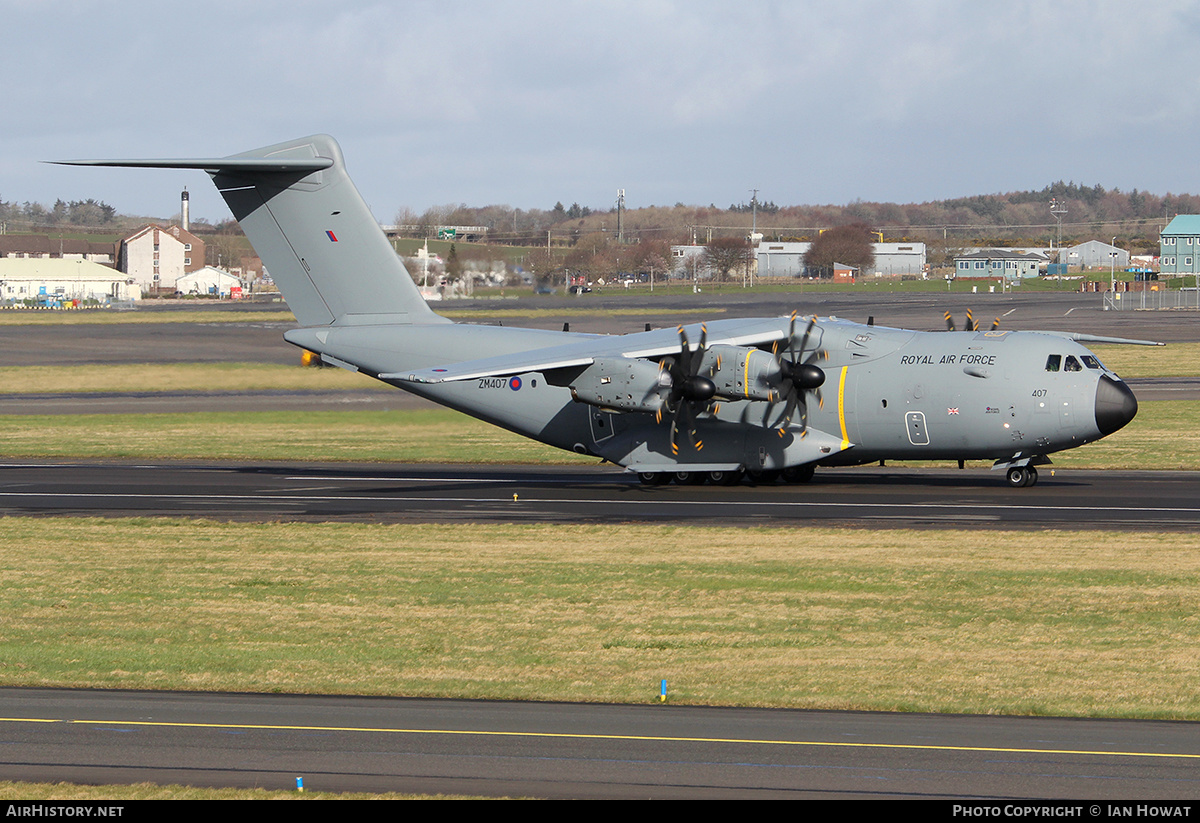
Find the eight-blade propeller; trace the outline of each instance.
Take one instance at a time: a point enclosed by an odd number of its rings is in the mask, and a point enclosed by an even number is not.
[[[801,412],[800,423],[802,431],[807,431],[807,404],[803,395],[810,391],[816,398],[819,405],[824,405],[819,387],[824,384],[825,374],[814,362],[826,358],[827,354],[824,350],[814,349],[805,360],[801,360],[815,324],[816,317],[810,318],[797,347],[795,331],[797,313],[793,312],[790,320],[786,352],[789,359],[784,359],[784,353],[777,342],[772,348],[779,376],[780,396],[785,402],[784,410],[774,425],[782,438],[797,410]]]
[[[707,346],[707,328],[702,323],[700,340],[695,350],[691,349],[685,330],[681,325],[678,329],[680,337],[680,354],[673,358],[664,358],[659,367],[665,369],[669,377],[669,392],[656,415],[656,421],[661,422],[664,411],[671,413],[670,443],[673,455],[678,455],[679,450],[678,435],[681,429],[687,434],[689,444],[696,451],[703,449],[703,442],[697,438],[695,419],[697,415],[710,411],[715,412],[718,407],[715,403],[710,408],[709,403],[715,396],[717,389],[710,375],[700,374]]]

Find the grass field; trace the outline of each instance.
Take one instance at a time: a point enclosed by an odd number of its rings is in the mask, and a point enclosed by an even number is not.
[[[208,412],[180,414],[0,415],[0,453],[12,458],[110,458],[214,460],[298,461],[517,463],[564,464],[597,462],[592,458],[554,449],[446,409],[398,411]],[[1200,416],[1199,401],[1164,401],[1143,404],[1131,425],[1097,443],[1052,455],[1055,465],[1066,468],[1200,469],[1200,432],[1194,423]]]
[[[659,680],[668,679],[670,701],[703,704],[1200,719],[1195,603],[1200,597],[1200,539],[1192,535],[1082,532],[932,532],[876,530],[463,525],[236,524],[186,520],[8,519],[0,575],[6,595],[0,603],[0,684],[17,685],[383,694],[649,703],[656,700]]]
[[[0,800],[15,801],[70,800],[88,802],[107,800],[121,802],[141,800],[403,800],[475,799],[460,796],[383,793],[379,794],[281,791],[260,789],[214,789],[177,785],[161,785],[146,783],[127,785],[81,785],[62,783],[37,783],[0,781]]]

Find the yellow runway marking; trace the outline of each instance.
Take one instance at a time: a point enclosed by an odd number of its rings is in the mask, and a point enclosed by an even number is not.
[[[1169,758],[1200,759],[1200,754],[1126,751],[1116,751],[917,744],[848,742],[741,738],[724,738],[508,731],[387,728],[254,724],[230,724],[111,720],[74,720],[27,718],[0,718],[2,723],[61,723],[66,724],[238,730],[368,733],[390,734],[499,737],[538,739],[617,740],[654,742],[698,743],[803,747],[996,753],[1045,755],[1050,754],[1109,757]]]

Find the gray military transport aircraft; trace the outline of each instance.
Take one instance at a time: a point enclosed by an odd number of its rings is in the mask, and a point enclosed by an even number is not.
[[[999,331],[921,332],[858,324],[834,317],[784,317],[728,320],[614,336],[453,323],[430,310],[345,171],[341,149],[333,138],[319,134],[222,158],[63,161],[71,165],[196,169],[207,171],[287,300],[301,327],[284,333],[286,341],[320,355],[325,362],[350,369],[557,448],[595,456],[634,471],[644,483],[736,482],[747,472],[755,480],[807,481],[816,466],[846,466],[885,460],[991,459],[1013,487],[1033,486],[1050,453],[1080,446],[1115,432],[1134,419],[1138,405],[1131,389],[1080,342],[1155,343],[1068,333]]]

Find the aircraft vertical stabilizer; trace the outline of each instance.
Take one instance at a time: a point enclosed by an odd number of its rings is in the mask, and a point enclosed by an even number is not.
[[[223,158],[69,161],[74,165],[204,169],[208,172],[302,326],[428,323],[450,322],[431,312],[346,172],[340,147],[330,135],[313,135]]]

